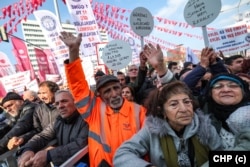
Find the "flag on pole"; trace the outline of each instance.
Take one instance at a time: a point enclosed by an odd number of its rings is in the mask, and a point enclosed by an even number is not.
[[[24,70],[24,71],[28,71],[28,70],[30,71],[30,75],[32,80],[36,78],[35,75],[35,73],[31,64],[30,59],[28,55],[27,48],[25,44],[22,40],[21,40],[17,38],[13,37],[11,38],[12,44],[13,46],[15,51],[14,51],[16,59],[21,63]]]
[[[34,49],[35,51],[36,56],[39,69],[39,71],[41,71],[45,74],[51,74],[49,67],[48,60],[47,61],[47,56],[43,51],[43,50],[36,48]]]
[[[62,76],[63,80],[67,81],[66,80],[66,77],[64,67],[64,60],[69,58],[68,49],[68,47],[63,43],[59,37],[60,36],[60,32],[62,32],[62,28],[59,20],[54,13],[51,12],[47,10],[40,10],[34,12],[34,15],[40,26],[48,44],[53,51],[53,55],[55,56],[56,63],[59,71]]]
[[[45,49],[42,51],[46,54],[49,68],[50,72],[50,74],[59,74],[58,66],[55,60],[55,56],[53,54],[50,49]]]
[[[5,89],[0,79],[0,97],[5,97],[6,93]]]
[[[189,47],[187,47],[186,54],[185,62],[192,62],[194,64],[198,64],[200,62],[198,58]]]
[[[22,58],[18,57],[15,56],[16,60],[16,64],[17,63],[15,66],[16,68],[16,72],[21,72],[25,71],[23,65],[21,61],[21,59]],[[17,55],[17,51],[14,49],[12,49],[13,56],[14,55]]]

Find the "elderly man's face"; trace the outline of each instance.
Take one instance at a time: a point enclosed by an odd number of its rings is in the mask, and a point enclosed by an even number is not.
[[[76,109],[73,98],[69,93],[65,92],[62,92],[58,94],[55,97],[55,105],[57,108],[62,118],[67,118],[71,116]]]
[[[99,94],[103,101],[113,109],[121,107],[123,103],[122,92],[121,86],[119,82],[109,82],[99,89]]]
[[[5,110],[10,116],[15,117],[19,115],[20,110],[23,103],[23,101],[21,100],[10,100],[6,102],[3,104],[3,106]]]
[[[128,70],[128,73],[129,77],[133,78],[136,77],[137,77],[138,73],[138,67],[135,65],[131,65]]]

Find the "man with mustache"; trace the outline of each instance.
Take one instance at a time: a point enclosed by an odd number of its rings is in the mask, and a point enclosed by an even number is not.
[[[62,32],[60,38],[69,48],[70,59],[65,61],[65,65],[66,75],[69,87],[75,99],[78,110],[82,117],[89,125],[89,133],[88,138],[90,165],[91,167],[104,166],[112,166],[112,159],[115,152],[120,145],[134,135],[142,126],[145,116],[145,108],[135,103],[125,100],[122,96],[122,89],[118,78],[112,75],[105,75],[99,78],[96,85],[96,91],[92,92],[89,88],[81,63],[81,59],[79,57],[79,49],[82,37],[80,33],[77,38],[70,33]]]

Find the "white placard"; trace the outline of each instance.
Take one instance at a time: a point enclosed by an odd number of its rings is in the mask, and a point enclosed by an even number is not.
[[[124,41],[120,40],[113,40],[106,45],[103,51],[102,57],[104,62],[107,67],[113,70],[119,70],[126,67],[128,65],[132,58],[132,51],[129,44]]]
[[[154,27],[154,21],[152,15],[147,9],[142,7],[138,7],[133,10],[130,16],[130,25],[133,31],[138,35],[143,37],[149,35],[152,31]]]
[[[35,16],[40,26],[48,44],[50,47],[53,53],[55,61],[58,67],[58,69],[64,80],[66,78],[63,61],[69,58],[68,47],[63,43],[59,37],[61,32],[62,32],[62,28],[60,22],[56,16],[55,15],[55,14],[47,10],[40,10],[34,12],[34,16]]]
[[[26,88],[29,90],[31,90],[37,92],[38,92],[39,88],[38,84],[36,79],[33,80],[27,84]]]
[[[8,92],[15,90],[17,92],[21,94],[23,93],[24,89],[30,81],[30,71],[24,71],[22,72],[18,72],[18,73],[7,76],[0,78],[1,81],[3,86],[4,86],[5,91]]]
[[[184,17],[187,23],[191,25],[196,27],[200,27],[205,26],[212,22],[219,14],[221,9],[221,0],[189,0],[186,5],[184,9]]]
[[[224,53],[222,54],[227,54],[236,53],[236,52],[250,48],[250,34],[248,34],[246,25],[239,25],[241,26],[230,27],[228,28],[211,31],[208,32],[209,45],[215,49],[215,51],[221,51]]]
[[[81,46],[80,48],[82,53],[81,56],[86,57],[96,55],[96,53],[95,44],[100,42],[100,38],[99,33],[98,26],[89,0],[66,0],[66,4],[70,14],[73,20],[73,23],[76,28],[77,34],[81,33],[82,35],[82,39]]]

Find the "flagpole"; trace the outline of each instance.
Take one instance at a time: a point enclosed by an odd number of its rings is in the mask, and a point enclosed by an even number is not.
[[[54,0],[54,4],[56,16],[57,16],[60,23],[61,25],[61,20],[58,6],[57,0]]]
[[[36,47],[42,49],[40,50],[44,50],[44,48],[41,48],[41,47],[30,42],[18,37],[13,35],[9,33],[6,34],[9,36],[14,37],[26,43],[28,43]]]

